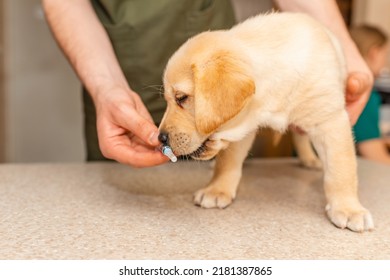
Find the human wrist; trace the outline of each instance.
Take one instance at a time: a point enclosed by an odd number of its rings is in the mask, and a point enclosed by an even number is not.
[[[91,77],[87,79],[85,85],[90,95],[95,103],[101,100],[106,100],[107,96],[109,96],[111,92],[115,91],[118,92],[133,92],[129,86],[126,81],[114,79],[104,76],[100,76],[96,77]]]

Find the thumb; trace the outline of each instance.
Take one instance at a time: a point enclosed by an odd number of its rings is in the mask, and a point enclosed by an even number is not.
[[[346,94],[346,98],[347,102],[352,102],[360,98],[360,96],[366,92],[367,91],[370,84],[369,81],[369,77],[366,73],[354,72],[349,75],[347,82]]]

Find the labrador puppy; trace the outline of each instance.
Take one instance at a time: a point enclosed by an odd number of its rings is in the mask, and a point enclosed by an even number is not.
[[[194,203],[205,208],[226,208],[235,198],[242,171],[242,166],[253,141],[258,128],[266,126],[282,132],[292,125],[304,130],[306,135],[294,134],[294,140],[301,162],[308,167],[319,167],[321,164],[311,146],[313,144],[321,160],[324,172],[324,186],[327,202],[326,211],[330,220],[338,227],[360,232],[373,229],[373,221],[369,211],[362,206],[358,198],[357,164],[349,119],[345,107],[344,95],[346,76],[346,67],[341,47],[334,36],[324,27],[306,15],[289,13],[272,13],[251,18],[229,30],[204,32],[191,38],[174,53],[167,64],[163,78],[167,108],[160,127],[160,139],[169,144],[176,155],[184,155],[200,160],[207,160],[217,156],[212,179],[208,186],[195,193]]]

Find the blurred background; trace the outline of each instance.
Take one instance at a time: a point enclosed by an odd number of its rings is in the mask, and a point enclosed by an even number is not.
[[[81,102],[81,87],[77,78],[56,44],[45,21],[44,15],[39,0],[0,0],[0,162],[66,162],[83,161],[85,157],[83,137],[83,118]],[[347,24],[369,23],[379,27],[390,35],[390,0],[339,0],[338,3]],[[270,10],[273,6],[271,0],[233,0],[238,21],[252,15]],[[377,85],[386,101],[390,104],[390,86],[389,71],[382,78],[377,81]],[[390,121],[389,105],[384,107],[383,114],[383,122]],[[390,58],[386,67],[390,70]]]

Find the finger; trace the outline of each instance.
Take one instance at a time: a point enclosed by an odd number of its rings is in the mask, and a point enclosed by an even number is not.
[[[346,101],[348,102],[352,102],[356,100],[359,96],[358,94],[360,91],[360,81],[354,78],[350,78],[352,79],[348,79],[347,86]]]
[[[372,84],[369,76],[365,73],[358,72],[354,72],[349,75],[347,83],[346,101],[347,111],[348,111],[351,124],[354,125],[357,121],[366,104],[369,97]]]
[[[126,145],[118,145],[114,146],[110,152],[111,155],[114,155],[111,158],[123,164],[126,164],[135,167],[149,167],[159,165],[167,162],[169,159],[165,156],[158,150],[147,150],[142,152],[131,149]]]
[[[352,102],[358,99],[361,95],[370,90],[370,81],[369,76],[365,73],[357,72],[353,72],[348,76],[346,92],[346,101],[348,102]]]
[[[102,153],[104,157],[118,161],[118,162],[136,167],[144,167],[157,165],[168,161],[168,158],[162,154],[159,150],[146,144],[140,139],[133,135],[130,136],[126,134],[111,137],[99,136],[99,146]]]
[[[159,132],[157,127],[151,121],[146,119],[140,115],[135,109],[130,109],[122,114],[120,121],[120,125],[138,137],[143,141],[148,144],[152,146],[156,146],[160,144],[158,137]]]

